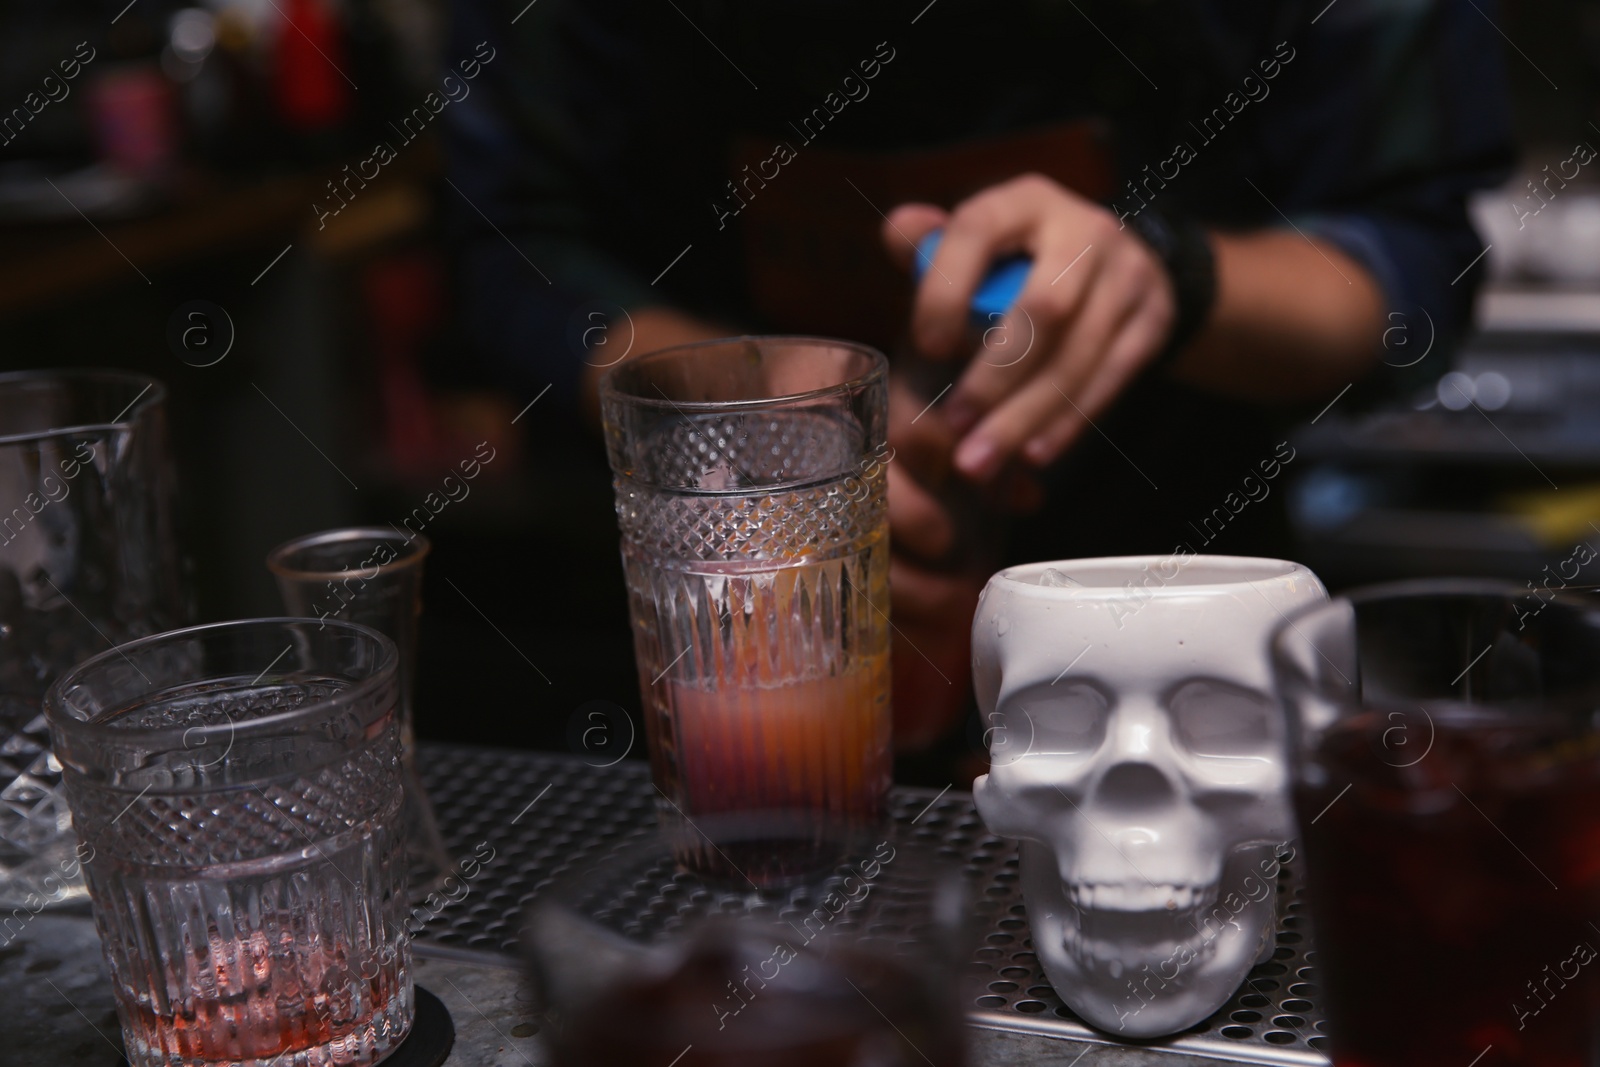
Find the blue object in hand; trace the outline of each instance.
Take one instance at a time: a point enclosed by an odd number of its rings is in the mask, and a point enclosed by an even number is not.
[[[991,264],[974,294],[969,309],[969,320],[979,330],[985,329],[995,324],[1000,317],[1010,310],[1020,293],[1032,265],[1031,257],[1017,254],[998,260]],[[918,244],[914,270],[919,283],[927,271],[942,239],[942,230],[935,229]]]

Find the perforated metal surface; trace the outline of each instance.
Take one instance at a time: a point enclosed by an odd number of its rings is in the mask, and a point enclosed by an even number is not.
[[[564,871],[633,835],[647,834],[656,823],[648,766],[635,760],[600,769],[566,756],[423,744],[418,762],[452,855],[475,863],[459,863],[454,882],[445,884],[452,901],[419,904],[418,920],[431,915],[416,941],[419,952],[499,963],[515,962],[519,922],[528,903]],[[1015,844],[987,833],[966,792],[896,789],[888,838],[895,848],[931,852],[965,872],[985,932],[967,968],[969,1020],[980,1027],[1104,1042],[1111,1040],[1077,1020],[1050,987],[1032,950],[1019,885]],[[1144,1047],[1238,1061],[1271,1064],[1327,1064],[1314,958],[1293,865],[1286,865],[1279,881],[1280,925],[1274,959],[1254,969],[1230,1002],[1208,1020],[1180,1035]],[[633,895],[638,920],[613,919],[632,932],[646,931],[688,911],[738,909],[740,896],[691,886],[664,869],[650,873],[660,884],[640,886]],[[896,866],[886,864],[880,888],[843,919],[887,940],[908,936],[875,910],[896,895],[920,891],[916,885],[896,883]],[[803,890],[759,902],[779,913],[808,905]]]

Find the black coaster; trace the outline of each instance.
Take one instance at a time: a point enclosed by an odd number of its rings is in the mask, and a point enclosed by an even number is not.
[[[453,1022],[443,1003],[433,993],[417,985],[414,989],[415,1013],[413,1028],[405,1040],[391,1054],[381,1061],[384,1067],[442,1067],[452,1048],[455,1035]]]
[[[452,1019],[442,1002],[433,993],[417,985],[414,989],[415,1009],[413,1028],[401,1045],[380,1062],[386,1067],[442,1067],[453,1046],[455,1034]],[[125,1057],[119,1061],[118,1067],[129,1067]]]

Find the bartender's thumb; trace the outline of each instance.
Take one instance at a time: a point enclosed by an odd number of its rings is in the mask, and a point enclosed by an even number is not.
[[[903,270],[910,272],[915,257],[917,244],[931,231],[946,224],[948,213],[932,204],[914,202],[899,205],[889,212],[880,228],[881,239],[892,261]]]

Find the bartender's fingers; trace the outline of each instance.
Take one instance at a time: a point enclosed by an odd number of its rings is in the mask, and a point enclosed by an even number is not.
[[[897,266],[908,272],[912,269],[920,241],[931,231],[944,225],[949,217],[947,212],[932,204],[913,202],[897,206],[889,212],[880,228],[881,239],[888,255]]]
[[[1075,385],[1074,393],[1063,390],[1076,406],[1068,405],[1024,446],[1023,455],[1028,462],[1042,467],[1053,462],[1088,428],[1088,420],[1098,417],[1133,380],[1155,352],[1165,343],[1173,318],[1172,306],[1152,293],[1138,311],[1128,319],[1103,358],[1088,377]]]
[[[1039,360],[1044,370],[999,402],[959,444],[954,461],[963,474],[974,481],[988,482],[1027,442],[1065,412],[1071,412],[1071,402],[1058,383],[1071,359],[1098,359],[1129,311],[1133,296],[1110,278],[1094,287],[1078,317],[1071,323],[1058,352],[1046,354]]]
[[[958,426],[967,429],[1034,378],[1049,368],[1090,293],[1098,291],[1105,253],[1091,247],[1086,254],[1082,235],[1086,229],[1083,218],[1069,211],[1055,217],[1040,240],[1041,246],[1023,289],[1011,311],[998,324],[983,332],[980,346],[949,398],[948,406]]]
[[[895,551],[903,551],[925,559],[939,559],[951,550],[955,537],[955,527],[943,505],[916,482],[908,473],[891,462],[888,469],[888,496],[891,543]]]
[[[1147,247],[1138,242],[1119,249],[1103,272],[1104,279],[1097,287],[1124,300],[1126,309],[1111,329],[1101,330],[1087,312],[1067,333],[1053,371],[1055,385],[1067,400],[1049,427],[1041,426],[1024,448],[1022,457],[1038,466],[1052,462],[1083,429],[1087,419],[1097,416],[1122,388],[1126,387],[1165,344],[1175,317],[1175,298],[1170,278]]]
[[[891,615],[897,626],[919,627],[927,624],[952,626],[963,625],[970,627],[972,614],[970,587],[972,579],[928,570],[898,555],[891,555],[890,567]]]
[[[1091,375],[1104,359],[1111,345],[1130,319],[1147,306],[1152,293],[1164,283],[1164,273],[1143,247],[1119,249],[1110,255],[1096,278],[1093,291],[1081,312],[1064,330],[1052,355],[1049,369],[1058,388],[1073,397],[1084,380]]]
[[[912,337],[920,352],[935,359],[956,356],[967,333],[968,314],[972,296],[995,259],[1020,251],[1036,252],[1033,239],[1050,209],[1065,193],[1059,186],[1037,175],[1026,175],[983,190],[956,207],[946,223],[940,246],[919,286],[912,315]]]

